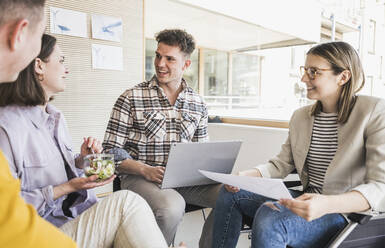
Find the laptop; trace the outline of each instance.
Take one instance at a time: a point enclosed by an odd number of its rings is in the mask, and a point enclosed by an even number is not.
[[[240,149],[242,141],[218,141],[214,142],[202,142],[180,143],[175,143],[171,145],[169,156],[165,171],[163,180],[160,188],[164,189],[171,188],[192,186],[214,184],[218,183],[202,175],[198,170],[200,169],[214,172],[230,174],[232,170]]]

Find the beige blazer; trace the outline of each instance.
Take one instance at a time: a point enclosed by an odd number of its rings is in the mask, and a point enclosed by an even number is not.
[[[371,212],[385,212],[385,100],[378,98],[367,96],[359,96],[347,122],[338,126],[338,148],[333,159],[328,168],[324,179],[323,194],[339,194],[353,190],[361,192],[368,201],[371,207]],[[311,140],[314,117],[310,115],[311,106],[306,106],[295,111],[290,121],[289,128],[289,135],[280,152],[275,158],[271,159],[268,163],[257,166],[263,177],[285,178],[295,167],[305,188],[308,184],[308,178],[307,171],[304,167]]]

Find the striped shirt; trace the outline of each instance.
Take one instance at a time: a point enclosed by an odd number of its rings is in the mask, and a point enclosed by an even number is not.
[[[107,151],[113,148],[121,148],[127,151],[130,156],[134,159],[153,166],[166,166],[171,144],[177,142],[195,142],[208,140],[207,123],[208,117],[207,108],[201,96],[197,94],[188,86],[184,79],[182,79],[182,90],[179,94],[174,105],[171,105],[162,88],[159,87],[155,75],[150,81],[141,83],[125,91],[117,100],[113,108],[104,138],[103,147]]]
[[[317,193],[322,193],[322,189],[327,168],[333,159],[338,147],[338,125],[337,121],[338,115],[335,113],[323,113],[321,112],[315,116],[315,118],[313,126],[311,142],[308,154],[307,153],[306,164],[308,170],[309,182],[308,189],[307,187],[306,192]]]

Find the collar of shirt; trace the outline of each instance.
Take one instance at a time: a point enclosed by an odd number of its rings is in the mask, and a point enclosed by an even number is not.
[[[37,128],[41,128],[41,127],[45,126],[49,118],[53,118],[57,124],[57,120],[60,119],[61,114],[53,105],[49,104],[47,104],[46,108],[46,112],[41,106],[26,107],[26,111],[28,108],[29,110],[25,112],[28,117]]]
[[[51,118],[55,119],[55,121],[58,121],[61,117],[61,113],[54,105],[48,104],[47,103],[46,112]]]
[[[149,88],[160,88],[159,84],[157,80],[156,75],[154,75],[149,82]],[[186,90],[188,86],[187,87],[187,83],[184,78],[182,78],[181,83],[182,87],[182,91],[181,92],[185,91]]]
[[[58,127],[61,116],[61,112],[54,107],[53,105],[47,104],[46,111],[47,115],[48,113],[48,118],[45,124],[51,134],[52,137],[54,137],[55,131]]]

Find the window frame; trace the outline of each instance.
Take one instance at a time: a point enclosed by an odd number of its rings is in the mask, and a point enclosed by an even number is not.
[[[370,27],[372,23],[373,27],[372,33],[369,33],[369,35],[372,35],[373,40],[369,40],[369,42],[372,44],[368,44],[368,53],[374,55],[376,52],[376,25],[377,25],[375,20],[371,19],[370,18],[368,27]]]

